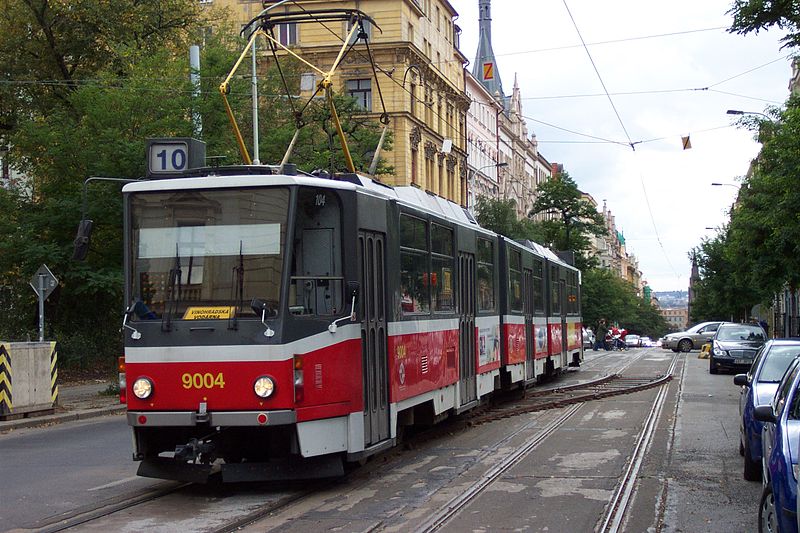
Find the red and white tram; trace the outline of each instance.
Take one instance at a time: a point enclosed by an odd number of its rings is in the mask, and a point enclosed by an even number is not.
[[[355,461],[393,445],[402,426],[432,422],[475,406],[497,389],[523,386],[581,363],[580,272],[537,243],[515,242],[481,228],[462,207],[413,187],[391,187],[353,173],[332,179],[285,172],[268,165],[197,170],[175,178],[135,182],[125,186],[125,299],[130,303],[124,324],[125,350],[122,389],[134,438],[134,459],[141,461],[139,475],[200,482],[218,468],[226,481],[340,475],[345,461]]]

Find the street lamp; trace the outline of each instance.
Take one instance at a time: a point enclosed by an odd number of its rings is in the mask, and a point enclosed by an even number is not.
[[[508,167],[508,162],[502,162],[500,163],[495,163],[483,166],[479,168],[472,171],[468,184],[469,184],[469,189],[467,199],[468,203],[467,208],[470,209],[469,200],[469,193],[473,191],[473,184],[476,174],[485,169],[493,167],[498,168]]]
[[[763,117],[767,120],[771,122],[772,118],[765,114],[760,112],[745,111],[739,110],[730,109],[726,111],[726,114],[733,115],[759,115]]]
[[[728,186],[733,187],[738,189],[742,186],[741,185],[730,183],[726,183],[712,182],[711,185],[714,186]]]

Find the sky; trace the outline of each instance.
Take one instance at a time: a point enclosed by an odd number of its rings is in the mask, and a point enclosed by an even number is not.
[[[763,113],[770,106],[779,106],[787,99],[791,70],[789,51],[780,49],[783,32],[778,29],[742,36],[724,31],[731,25],[730,0],[674,0],[668,3],[637,0],[598,1],[594,0],[492,0],[492,43],[505,93],[510,94],[516,77],[521,91],[523,115],[527,118],[529,134],[536,134],[540,153],[549,161],[561,163],[582,191],[591,194],[601,207],[605,200],[625,238],[627,251],[637,256],[643,276],[654,291],[687,290],[691,267],[688,252],[726,223],[741,178],[760,148],[752,132],[736,124],[739,117],[726,114],[728,109]],[[450,0],[459,15],[455,23],[462,29],[460,50],[473,63],[478,45],[478,0]],[[689,135],[692,148],[684,151],[681,137]],[[731,185],[712,186],[712,181]]]

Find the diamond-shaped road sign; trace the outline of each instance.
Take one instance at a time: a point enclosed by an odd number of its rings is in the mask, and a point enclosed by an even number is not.
[[[43,295],[40,296],[44,299],[47,299],[59,283],[57,279],[45,264],[42,264],[35,274],[34,274],[29,283],[39,297],[40,277],[43,277],[42,283],[43,289]]]

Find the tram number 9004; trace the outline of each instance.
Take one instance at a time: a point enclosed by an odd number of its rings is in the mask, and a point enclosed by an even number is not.
[[[201,389],[224,388],[225,383],[222,373],[217,373],[216,376],[210,373],[200,374],[202,373],[184,373],[181,377],[183,388],[188,389]]]

